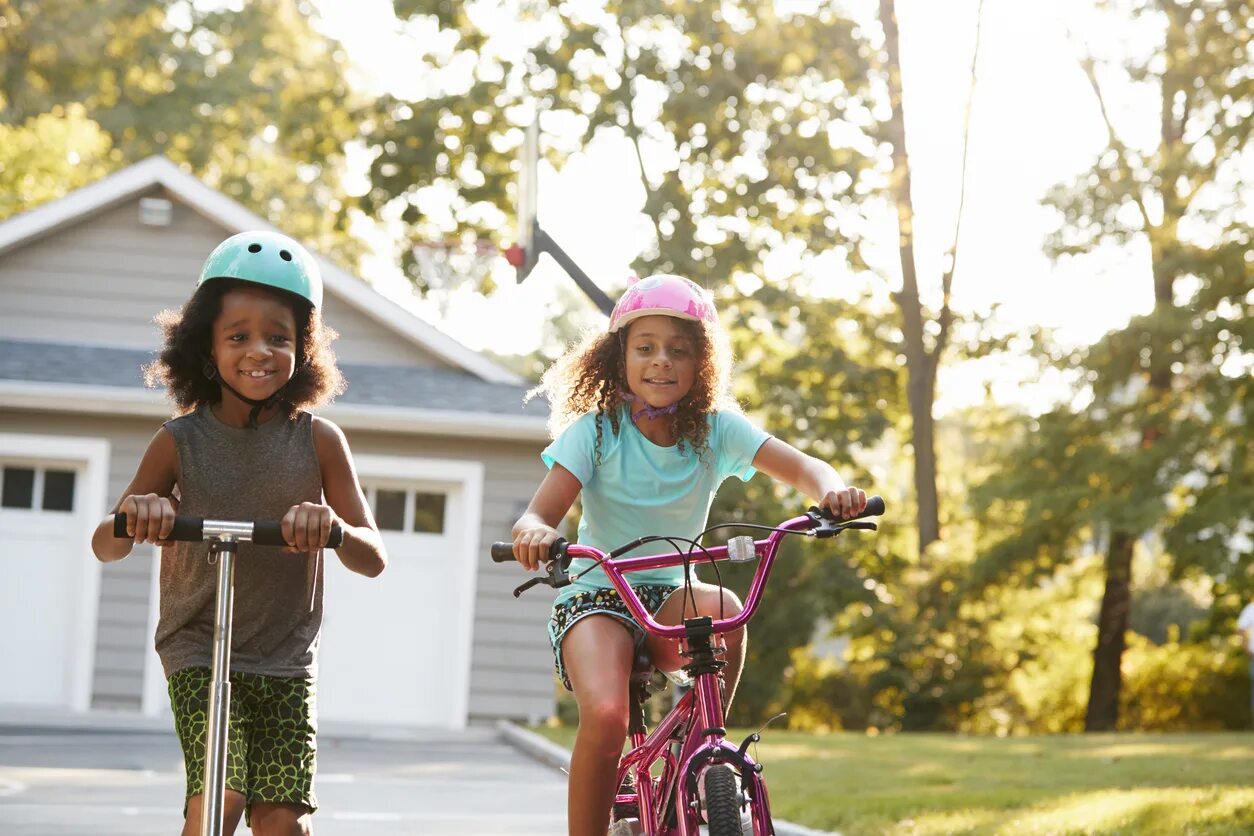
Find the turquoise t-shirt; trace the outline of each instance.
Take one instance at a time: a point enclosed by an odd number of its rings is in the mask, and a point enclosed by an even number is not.
[[[657,535],[694,538],[706,527],[709,509],[718,486],[731,475],[748,482],[755,472],[752,463],[759,449],[770,436],[736,412],[719,412],[709,415],[708,449],[699,457],[687,444],[682,455],[677,446],[661,447],[646,439],[624,411],[617,436],[613,432],[608,417],[602,419],[601,462],[595,462],[596,413],[587,413],[567,428],[541,453],[547,467],[559,463],[581,482],[583,511],[578,530],[578,542],[607,552],[642,535]],[[683,581],[683,566],[631,573],[626,577],[632,585],[649,583],[679,586]],[[558,603],[580,592],[611,587],[605,573],[597,567],[557,594]],[[665,542],[651,542],[631,551],[626,557],[670,553],[678,549]],[[572,560],[571,573],[582,572],[595,564],[589,559]]]

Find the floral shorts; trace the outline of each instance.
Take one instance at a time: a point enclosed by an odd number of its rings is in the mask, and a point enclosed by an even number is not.
[[[588,615],[599,614],[611,616],[621,621],[633,636],[637,653],[642,648],[646,634],[639,623],[633,618],[618,592],[612,588],[582,592],[554,606],[548,627],[550,642],[553,649],[556,673],[567,690],[573,690],[563,664],[561,645],[564,634],[577,622]],[[652,614],[657,613],[677,587],[663,584],[640,584],[632,587],[647,611]]]

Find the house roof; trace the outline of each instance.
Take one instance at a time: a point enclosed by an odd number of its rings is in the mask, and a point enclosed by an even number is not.
[[[428,432],[462,436],[539,440],[547,437],[546,420],[548,412],[542,401],[523,402],[527,386],[486,381],[467,372],[437,368],[342,364],[340,368],[348,384],[346,391],[323,413],[347,428],[405,432]],[[0,340],[0,402],[14,407],[58,409],[88,413],[168,415],[172,408],[162,392],[144,387],[142,367],[153,360],[156,354],[134,349],[24,341]]]
[[[0,222],[0,255],[139,196],[157,186],[163,187],[193,210],[232,233],[260,229],[280,231],[266,220],[187,173],[163,156],[154,156],[119,171],[66,196]],[[385,297],[362,280],[311,250],[319,263],[326,289],[345,302],[434,356],[484,381],[521,385],[521,378],[452,338],[418,316]]]

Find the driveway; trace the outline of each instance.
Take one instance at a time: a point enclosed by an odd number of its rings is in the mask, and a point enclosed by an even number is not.
[[[504,836],[508,834],[559,834],[565,832],[565,776],[523,754],[502,741],[494,729],[476,728],[459,733],[439,732],[389,740],[319,736],[319,769],[316,787],[321,807],[313,821],[317,836],[420,834],[424,836]],[[180,829],[183,786],[181,755],[174,734],[136,731],[92,731],[0,727],[0,832],[8,836],[60,836],[67,834],[102,836],[170,836]]]

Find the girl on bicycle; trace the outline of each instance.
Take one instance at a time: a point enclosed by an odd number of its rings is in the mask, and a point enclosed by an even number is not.
[[[538,388],[550,400],[555,438],[541,455],[549,470],[513,531],[514,556],[528,571],[539,568],[559,534],[556,527],[582,492],[578,542],[608,551],[645,533],[695,538],[704,528],[716,488],[731,475],[747,481],[758,469],[811,497],[837,516],[855,516],[866,506],[865,492],[847,486],[833,468],[750,424],[729,395],[731,351],[709,295],[690,279],[661,274],[631,284],[614,308],[607,331],[593,334],[549,369]],[[628,730],[628,682],[637,650],[646,649],[655,667],[674,672],[685,665],[677,642],[646,636],[602,571],[576,559],[569,570],[580,579],[558,592],[548,629],[558,676],[575,697],[580,717],[570,768],[567,817],[571,836],[605,836],[616,788],[616,768]],[[693,596],[672,594],[683,582],[683,567],[633,573],[632,587],[661,624],[674,625],[695,614],[730,617],[742,610],[737,596],[716,586],[693,582]],[[745,658],[744,631],[727,635],[725,689],[729,705]],[[672,545],[651,543],[627,554],[634,556],[674,552]]]
[[[299,243],[275,232],[245,232],[227,239],[215,249],[204,264],[196,290],[179,313],[168,311],[159,316],[165,343],[159,358],[147,370],[150,381],[161,381],[183,414],[160,427],[113,512],[125,512],[130,541],[113,537],[111,515],[97,529],[91,545],[99,561],[122,560],[137,542],[163,546],[160,568],[160,614],[155,641],[168,681],[172,710],[186,765],[185,836],[200,833],[216,575],[204,543],[166,542],[178,513],[217,519],[281,519],[286,549],[241,543],[236,567],[224,832],[233,833],[243,812],[256,834],[308,834],[316,802],[313,787],[316,748],[315,679],[323,595],[323,547],[335,522],[345,534],[337,555],[348,569],[373,578],[385,568],[386,553],[355,473],[348,445],[338,426],[305,411],[332,398],[344,386],[329,345],[334,336],[321,321],[322,282],[317,262]]]

